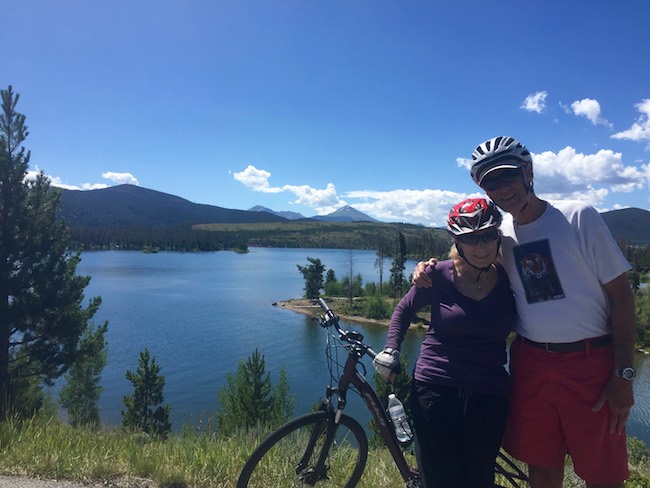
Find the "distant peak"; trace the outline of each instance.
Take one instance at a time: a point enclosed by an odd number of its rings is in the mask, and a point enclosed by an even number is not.
[[[360,221],[377,222],[377,220],[359,211],[348,205],[346,205],[327,215],[314,217],[315,219],[320,220],[338,221],[343,222],[348,221],[346,222]]]

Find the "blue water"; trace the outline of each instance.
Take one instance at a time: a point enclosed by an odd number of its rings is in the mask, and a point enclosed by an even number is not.
[[[214,412],[218,406],[218,391],[227,384],[227,374],[235,372],[239,363],[247,359],[256,348],[265,356],[267,370],[275,382],[282,366],[286,366],[292,393],[297,396],[296,413],[307,412],[324,393],[329,377],[324,353],[326,334],[310,317],[274,306],[275,302],[303,296],[304,281],[296,265],[308,265],[307,257],[319,258],[327,269],[333,269],[339,279],[348,275],[351,261],[354,275],[361,274],[365,283],[379,280],[374,251],[252,248],[246,255],[229,252],[201,253],[167,253],[145,254],[140,252],[118,251],[85,252],[77,272],[92,277],[85,296],[102,296],[103,303],[94,320],[98,324],[108,319],[108,362],[102,377],[101,417],[103,425],[118,425],[121,421],[122,398],[133,393],[133,386],[125,377],[126,370],[136,370],[140,352],[146,347],[156,359],[166,380],[164,402],[170,405],[173,428],[178,431],[185,422],[196,426],[201,418]],[[636,382],[636,403],[628,424],[629,432],[650,444],[650,363],[638,357],[639,378]],[[342,322],[344,326],[361,331],[369,343],[379,350],[384,344],[386,329],[381,326],[366,326]],[[410,331],[402,349],[411,359],[416,356],[423,332]],[[369,419],[359,397],[349,397],[349,409],[364,422]],[[408,276],[416,263],[408,261],[405,272]],[[387,259],[383,277],[388,280],[390,263]],[[372,368],[366,359],[369,380]]]
[[[95,317],[96,324],[108,320],[108,362],[102,377],[103,393],[100,402],[102,423],[115,426],[121,422],[122,397],[133,393],[132,384],[125,379],[125,371],[137,369],[139,353],[146,347],[156,359],[166,380],[165,400],[171,407],[173,425],[176,430],[185,422],[197,422],[200,417],[214,412],[218,406],[217,393],[227,383],[226,374],[235,372],[239,363],[249,357],[256,348],[265,356],[267,369],[275,381],[282,366],[287,368],[292,393],[297,396],[296,412],[306,412],[324,392],[329,378],[324,354],[326,333],[316,322],[304,315],[273,306],[275,302],[303,296],[304,281],[296,265],[308,265],[307,257],[318,258],[340,278],[349,273],[350,252],[342,250],[318,250],[253,248],[247,255],[228,252],[204,253],[169,253],[145,254],[140,252],[108,251],[84,253],[77,272],[92,277],[86,296],[102,296],[102,305]],[[352,256],[353,273],[364,275],[364,281],[379,281],[378,271],[374,269],[375,253],[368,251],[353,251]],[[347,325],[362,330],[368,342],[381,349],[385,336],[385,328]],[[407,272],[414,267],[412,261],[407,268]]]

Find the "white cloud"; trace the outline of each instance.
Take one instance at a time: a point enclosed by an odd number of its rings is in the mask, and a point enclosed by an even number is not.
[[[56,177],[48,176],[53,187],[65,189],[70,190],[82,190],[82,188],[78,186],[74,185],[65,184],[59,177]]]
[[[479,196],[481,193],[466,194],[443,190],[429,189],[425,190],[398,190],[383,192],[365,190],[346,192],[345,197],[349,199],[361,199],[366,201],[349,203],[356,209],[383,221],[394,222],[405,222],[419,224],[434,227],[445,227],[449,210],[454,204],[466,198]]]
[[[270,187],[269,180],[271,173],[265,170],[259,169],[252,165],[248,165],[246,169],[240,172],[232,173],[235,179],[254,191],[269,193],[289,192],[294,194],[298,198],[290,203],[294,204],[307,206],[314,209],[320,214],[325,214],[330,213],[347,204],[338,198],[335,187],[332,183],[328,183],[326,189],[318,189],[305,185],[300,186],[292,185],[285,185],[281,187]]]
[[[629,193],[650,186],[650,164],[637,166],[624,164],[622,154],[609,150],[600,150],[594,154],[579,153],[573,148],[568,146],[556,153],[548,151],[533,155],[535,190],[540,197],[552,201],[567,199],[584,201],[598,208],[613,192]],[[457,165],[468,170],[471,166],[471,160],[457,157]]]
[[[64,183],[60,177],[56,176],[46,175],[53,187],[71,190],[91,190],[107,188],[112,185],[105,183],[83,183],[81,186]],[[139,186],[138,180],[130,173],[103,172],[101,176],[118,184],[130,184]],[[35,170],[29,170],[25,178],[32,181],[40,171],[37,166]]]
[[[641,170],[647,183],[648,188],[650,189],[650,162],[649,164],[643,165],[641,166]],[[650,201],[650,196],[648,199],[649,203]]]
[[[567,146],[556,154],[550,151],[533,155],[534,164],[535,186],[537,192],[542,192],[548,199],[556,199],[560,198],[585,200],[594,205],[602,202],[610,192],[630,192],[644,188],[644,180],[648,181],[648,175],[644,175],[643,170],[633,166],[627,166],[622,162],[622,153],[616,153],[610,150],[600,150],[594,154],[586,154],[578,153],[574,148]]]
[[[471,168],[472,164],[472,160],[471,159],[463,158],[460,157],[456,159],[457,166],[465,169],[469,172]]]
[[[37,177],[40,172],[37,167],[37,169],[35,170],[29,170],[26,174],[24,178],[25,181],[35,181]]]
[[[546,107],[546,99],[549,94],[545,91],[541,91],[533,94],[528,95],[522,104],[520,108],[530,112],[542,113]]]
[[[334,184],[330,183],[323,190],[304,185],[300,186],[288,185],[273,188],[268,184],[269,172],[250,166],[244,171],[236,174],[236,178],[251,188],[263,188],[267,191],[286,192],[292,193],[297,197],[291,204],[307,206],[321,215],[331,213],[346,204],[377,219],[388,222],[404,222],[436,227],[445,227],[449,209],[456,203],[466,198],[484,196],[477,186],[472,194],[439,189],[414,190],[402,189],[389,191],[355,190],[338,195]],[[539,196],[550,201],[567,200],[581,200],[604,212],[604,202],[615,192],[631,192],[641,190],[650,183],[650,164],[625,165],[621,153],[603,149],[593,154],[580,153],[568,146],[556,153],[548,151],[533,155],[534,161],[535,189]],[[457,157],[456,164],[469,172],[471,160]]]
[[[444,190],[397,190],[384,192],[369,190],[350,191],[341,197],[337,193],[335,185],[329,182],[324,190],[305,185],[285,185],[281,187],[271,187],[268,182],[271,173],[249,165],[243,172],[233,173],[233,177],[255,191],[272,192],[288,192],[297,196],[290,204],[301,205],[314,209],[317,214],[322,215],[331,213],[345,205],[352,205],[356,209],[380,220],[395,222],[405,222],[437,227],[445,225],[448,211],[457,202],[468,197],[468,195]]]
[[[574,101],[571,105],[573,112],[576,116],[584,116],[595,125],[601,124],[609,127],[613,126],[605,118],[601,117],[601,109],[600,104],[597,100],[586,98],[579,101]]]
[[[650,99],[645,99],[640,103],[635,105],[635,106],[641,114],[638,119],[629,129],[612,135],[611,137],[615,139],[620,139],[631,140],[636,142],[645,141],[650,141],[650,105]],[[650,142],[646,148],[650,150]]]
[[[79,186],[65,184],[59,177],[55,177],[47,175],[44,176],[49,180],[52,187],[60,188],[70,190],[80,190]],[[36,170],[28,170],[25,176],[25,181],[35,181],[37,177],[41,172],[37,165]]]
[[[568,193],[555,193],[551,192],[545,193],[540,193],[539,196],[545,200],[552,202],[550,203],[566,200],[572,200],[581,201],[587,204],[595,207],[600,211],[606,211],[607,209],[603,208],[599,208],[608,195],[609,192],[605,189],[595,189],[589,186],[581,190]]]
[[[118,184],[129,184],[139,186],[138,180],[130,173],[103,172],[101,176],[106,179],[110,180]],[[93,187],[96,185],[90,184],[84,184],[84,189],[89,189],[85,187],[87,186]],[[105,185],[105,187],[109,185]]]
[[[254,191],[268,193],[276,193],[281,191],[283,189],[271,187],[268,180],[271,176],[271,173],[267,171],[258,169],[252,165],[248,165],[246,169],[240,172],[234,173],[233,176],[235,179]]]
[[[328,183],[326,189],[317,189],[304,185],[300,186],[286,185],[281,188],[282,191],[288,191],[296,195],[297,199],[291,202],[292,204],[303,205],[313,208],[321,215],[330,213],[348,204],[337,196],[336,189],[332,183]]]
[[[108,188],[110,185],[103,183],[83,183],[81,189],[84,190],[92,190]],[[136,185],[134,186],[138,186],[140,185]]]

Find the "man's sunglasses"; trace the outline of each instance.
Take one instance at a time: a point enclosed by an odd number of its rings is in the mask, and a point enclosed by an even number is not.
[[[521,169],[513,169],[511,170],[505,170],[500,173],[497,177],[483,179],[480,185],[484,190],[489,191],[493,191],[497,190],[500,186],[507,185],[514,183],[517,179],[521,177],[522,173]]]
[[[486,244],[493,242],[499,239],[500,235],[498,231],[494,230],[483,234],[479,234],[473,233],[455,236],[460,243],[471,245],[476,245],[480,241]]]

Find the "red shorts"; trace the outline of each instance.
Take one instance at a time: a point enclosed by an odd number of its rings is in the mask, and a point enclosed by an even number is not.
[[[597,484],[620,483],[629,477],[625,432],[621,435],[609,433],[609,407],[607,403],[599,412],[593,412],[592,407],[610,378],[614,367],[613,346],[594,348],[588,351],[565,353],[550,353],[544,350],[524,343],[517,338],[511,347],[510,368],[513,384],[509,417],[504,440],[504,448],[514,457],[529,464],[545,467],[563,466],[567,453],[571,456],[576,474],[587,482]]]

